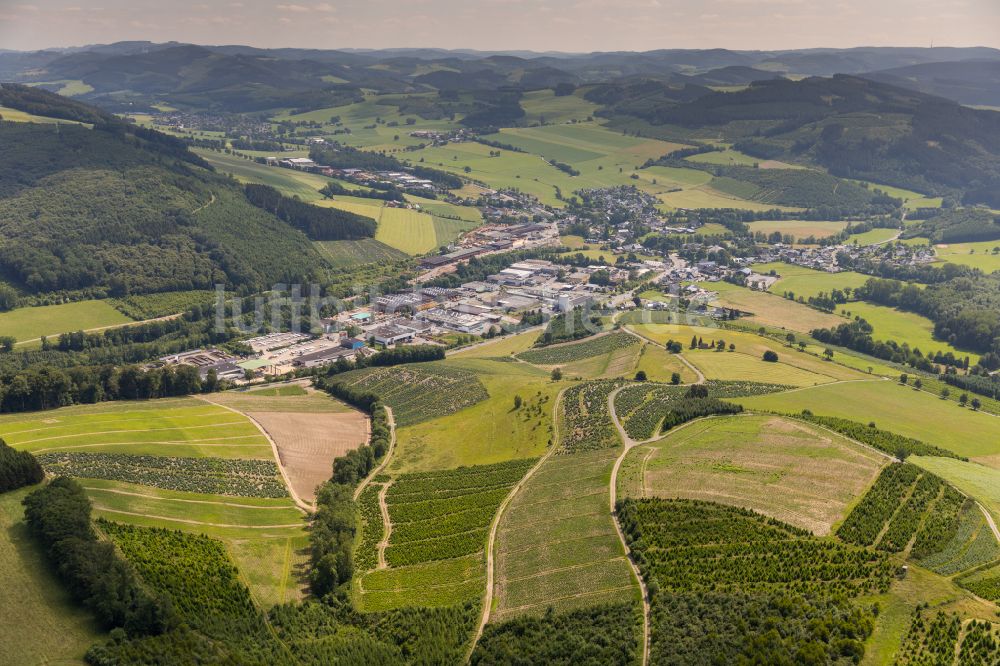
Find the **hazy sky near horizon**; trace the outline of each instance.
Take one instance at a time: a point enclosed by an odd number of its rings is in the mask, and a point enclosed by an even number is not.
[[[323,0],[0,0],[0,48],[22,50],[131,40],[178,41],[206,44],[245,44],[263,47],[354,48],[416,47],[467,48],[484,50],[589,51],[689,48],[776,49],[818,47],[883,46],[1000,46],[1000,0]]]

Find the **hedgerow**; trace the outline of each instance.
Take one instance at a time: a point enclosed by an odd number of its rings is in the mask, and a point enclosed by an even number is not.
[[[806,411],[793,417],[820,425],[840,433],[846,436],[895,456],[906,456],[913,455],[947,457],[966,460],[966,458],[959,456],[948,450],[888,431],[879,429],[872,424],[867,425],[846,419],[835,417],[815,415]]]
[[[280,478],[276,464],[269,460],[176,457],[101,453],[56,452],[41,454],[38,458],[44,469],[51,474],[137,483],[161,489],[223,495],[268,498],[288,497],[288,492]]]

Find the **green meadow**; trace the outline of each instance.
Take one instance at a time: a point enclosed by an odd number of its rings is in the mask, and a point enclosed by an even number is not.
[[[969,356],[971,364],[975,364],[980,359],[978,354],[960,351],[948,343],[934,339],[933,335],[934,325],[931,320],[918,314],[862,301],[853,301],[839,307],[851,317],[860,316],[874,327],[873,337],[877,340],[894,340],[900,343],[907,342],[911,348],[918,348],[925,354],[931,351],[953,352],[957,357]]]
[[[128,324],[133,321],[113,307],[108,301],[96,300],[87,300],[55,305],[17,308],[0,314],[0,335],[12,335],[22,344],[33,341],[44,336],[50,337],[65,333]]]
[[[849,271],[830,273],[781,262],[756,264],[752,267],[754,271],[761,274],[767,274],[773,270],[781,277],[770,289],[772,294],[782,295],[786,292],[792,292],[797,299],[800,295],[806,299],[811,296],[817,296],[821,292],[830,293],[832,289],[858,288],[868,280],[869,276]]]
[[[888,380],[869,379],[865,381],[845,382],[762,396],[732,399],[749,409],[793,413],[808,409],[817,415],[834,416],[865,423],[874,422],[877,427],[920,440],[949,450],[959,455],[981,460],[986,464],[1000,468],[1000,418],[959,406],[955,403]]]

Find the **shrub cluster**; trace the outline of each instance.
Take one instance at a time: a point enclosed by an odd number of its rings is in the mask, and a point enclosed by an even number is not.
[[[0,493],[41,482],[44,477],[44,471],[35,457],[29,452],[16,450],[6,444],[4,440],[0,438]]]

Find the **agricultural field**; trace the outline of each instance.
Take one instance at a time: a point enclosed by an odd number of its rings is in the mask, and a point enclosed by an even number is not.
[[[805,238],[814,237],[818,239],[829,237],[835,235],[844,229],[849,224],[845,221],[819,221],[797,220],[779,220],[775,221],[754,221],[747,224],[752,233],[763,233],[769,235],[775,232],[779,232],[784,235],[790,235],[800,242]]]
[[[595,336],[580,341],[564,343],[518,353],[517,358],[532,364],[547,366],[562,366],[583,360],[612,354],[616,351],[638,345],[642,342],[634,336],[622,331],[618,331]]]
[[[527,123],[554,124],[584,121],[591,117],[598,106],[583,99],[582,95],[578,93],[562,96],[555,96],[554,91],[550,89],[526,92],[520,102],[526,113],[525,119]]]
[[[835,273],[828,273],[800,266],[778,262],[765,264],[757,264],[753,266],[754,271],[763,274],[767,274],[773,270],[781,277],[770,289],[771,293],[782,296],[787,292],[793,293],[796,298],[801,297],[805,299],[817,296],[822,292],[829,294],[834,289],[856,288],[862,286],[870,277],[850,271]]]
[[[999,241],[983,241],[985,242],[945,244],[934,245],[937,258],[941,261],[977,268],[987,273],[991,273],[1000,269],[1000,253],[994,250],[1000,246]],[[911,239],[924,244],[928,243],[926,239]]]
[[[315,488],[329,479],[333,460],[366,443],[369,431],[368,416],[333,399],[329,395],[295,384],[275,387],[243,392],[228,392],[206,396],[206,399],[242,412],[264,429],[276,446],[278,458],[292,491],[305,502],[312,503],[315,498]]]
[[[658,196],[665,210],[709,208],[731,208],[754,211],[765,211],[777,209],[791,211],[798,211],[803,210],[796,208],[752,201],[717,189],[709,184],[662,194]]]
[[[38,341],[41,336],[53,337],[63,333],[104,328],[124,325],[134,321],[118,310],[107,300],[87,300],[55,305],[17,308],[0,314],[0,330],[2,334],[15,337],[20,345]]]
[[[974,366],[979,360],[979,355],[971,352],[962,351],[946,342],[937,340],[933,336],[934,324],[930,319],[918,314],[863,301],[853,301],[840,306],[851,319],[859,315],[874,327],[872,335],[875,340],[894,340],[899,343],[908,343],[911,349],[919,349],[926,355],[931,351],[951,352],[960,359],[967,355]]]
[[[26,666],[44,663],[57,664],[81,663],[89,646],[103,637],[88,612],[79,607],[57,579],[44,559],[45,555],[30,535],[24,521],[21,500],[36,488],[30,487],[0,495],[0,568],[4,573],[5,584],[0,591],[0,613],[5,619],[0,625],[0,661],[11,666]]]
[[[790,348],[783,348],[778,352],[779,362],[773,363],[764,361],[761,354],[742,351],[738,342],[736,352],[721,352],[709,350],[685,350],[685,357],[703,373],[707,378],[732,381],[739,380],[803,387],[839,381],[846,376],[851,376],[853,372],[835,364],[818,361],[811,356]],[[733,338],[730,331],[726,331],[720,336],[728,345]]]
[[[365,264],[388,264],[407,259],[411,256],[378,240],[372,239],[329,241],[317,241],[313,244],[318,250],[329,262],[333,268],[346,269]]]
[[[718,305],[752,313],[752,316],[740,318],[743,321],[780,328],[800,333],[807,333],[813,329],[834,327],[844,322],[843,318],[813,308],[772,293],[758,291],[721,281],[712,283],[700,283],[701,287],[715,291],[718,295],[717,300]]]
[[[338,376],[338,383],[354,389],[377,394],[392,409],[397,426],[404,427],[446,416],[471,406],[489,397],[485,387],[474,373],[452,364],[444,362],[431,362],[392,367],[380,367],[349,371]]]
[[[850,235],[845,242],[848,244],[857,244],[863,246],[881,244],[891,241],[898,236],[900,230],[888,228],[877,228],[866,232]]]
[[[946,542],[942,537],[943,548],[919,560],[920,565],[944,576],[952,576],[1000,559],[1000,545],[978,506],[974,502],[968,501],[961,507],[957,522],[953,527],[954,531]]]
[[[958,489],[983,505],[1000,525],[1000,465],[996,465],[996,459],[984,460],[984,464],[934,456],[911,456],[908,460],[918,466],[943,478]]]
[[[12,122],[24,122],[48,124],[83,124],[89,127],[89,124],[79,122],[36,115],[16,109],[0,106],[0,120]]]
[[[438,470],[464,466],[498,463],[506,460],[538,457],[543,454],[551,439],[551,418],[553,401],[561,385],[551,380],[548,372],[523,363],[513,362],[501,355],[504,347],[533,340],[538,334],[531,333],[471,349],[447,360],[444,366],[464,377],[466,372],[477,383],[445,389],[446,393],[431,390],[425,410],[435,410],[436,416],[413,423],[401,420],[401,412],[394,407],[397,423],[406,424],[398,430],[398,454],[394,455],[390,468],[393,472]],[[436,412],[442,397],[452,394],[466,398],[474,391],[484,391],[484,398],[453,413],[443,414]],[[520,409],[513,409],[515,395],[521,395],[523,402]]]
[[[909,463],[894,463],[883,470],[878,479],[837,530],[837,535],[845,541],[891,553],[902,553],[917,560],[923,560],[950,548],[953,539],[961,528],[963,511],[977,508],[974,504],[939,477]]]
[[[536,461],[529,459],[484,466],[462,467],[454,470],[404,474],[393,478],[382,493],[389,517],[388,542],[378,546],[377,569],[361,576],[358,586],[362,606],[368,609],[382,609],[411,605],[443,605],[473,600],[481,594],[485,578],[485,561],[483,553],[493,516],[510,490]],[[465,577],[456,580],[453,576],[456,566],[465,572]],[[387,588],[386,581],[395,581],[399,588]]]
[[[752,166],[759,163],[759,159],[730,148],[724,150],[704,153],[684,158],[688,161],[703,164],[707,164],[727,166]]]
[[[798,413],[807,408],[817,415],[839,417],[864,423],[873,422],[879,428],[917,439],[979,461],[988,466],[1000,468],[1000,420],[994,416],[959,407],[956,403],[888,381],[869,380],[827,385],[768,395],[733,399],[748,409],[790,413]]]
[[[866,611],[853,611],[848,597],[888,590],[896,567],[884,556],[869,550],[848,546],[831,539],[813,537],[799,528],[747,510],[697,500],[626,499],[619,503],[618,516],[651,594],[651,663],[691,663],[690,654],[721,664],[759,643],[761,626],[767,625],[776,639],[767,645],[768,663],[793,663],[807,644],[820,661],[834,661],[848,645],[858,654],[875,618]]]
[[[575,453],[621,446],[621,440],[612,422],[608,402],[610,394],[624,383],[622,379],[583,382],[573,385],[565,391],[561,404],[559,453]]]
[[[339,196],[316,202],[317,205],[337,208],[375,219],[378,224],[375,239],[385,245],[410,255],[419,255],[431,252],[442,246],[450,244],[463,233],[477,227],[479,222],[472,220],[456,220],[433,215],[413,209],[387,207],[377,200]]]
[[[317,174],[280,167],[264,165],[241,157],[212,150],[195,148],[195,152],[221,172],[231,174],[242,183],[257,183],[272,186],[287,196],[296,197],[307,202],[315,203],[323,198],[319,191],[333,180]],[[350,190],[356,187],[348,183],[341,183]]]
[[[268,441],[257,427],[241,413],[197,399],[181,398],[134,403],[124,402],[71,407],[39,413],[0,416],[0,436],[13,446],[35,452],[48,471],[79,477],[94,505],[95,516],[147,527],[160,527],[210,535],[221,540],[243,575],[255,600],[264,606],[300,598],[305,588],[298,574],[306,557],[307,538],[302,512],[296,508],[281,477]],[[309,396],[264,396],[262,400],[302,400]]]
[[[657,442],[633,448],[626,458],[619,476],[619,493],[624,496],[678,498],[710,501],[751,509],[823,536],[843,517],[850,503],[867,489],[888,457],[859,446],[846,438],[798,421],[772,416],[736,416],[714,418],[693,422],[668,434]]]
[[[543,615],[550,605],[557,613],[607,603],[638,603],[639,587],[630,569],[609,512],[609,485],[611,469],[618,454],[617,448],[596,451],[552,456],[545,461],[514,498],[500,520],[496,543],[495,605],[490,617],[491,624],[522,615]]]

